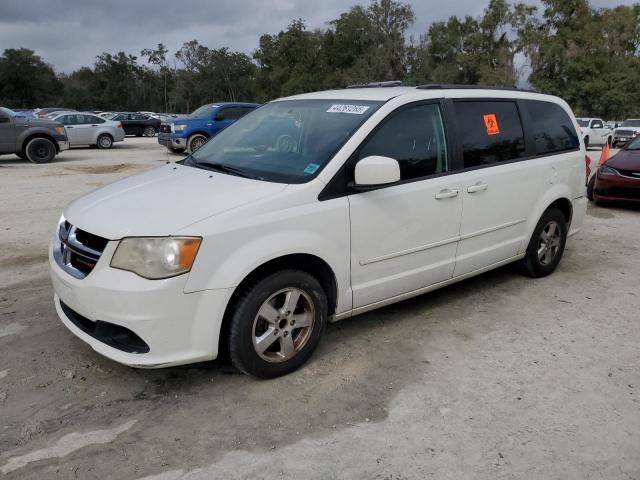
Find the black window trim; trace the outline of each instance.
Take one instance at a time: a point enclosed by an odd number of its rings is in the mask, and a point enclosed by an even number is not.
[[[365,138],[349,157],[323,189],[318,196],[319,201],[329,200],[355,194],[401,185],[408,183],[489,168],[551,156],[581,151],[580,142],[576,147],[540,154],[535,154],[535,143],[533,137],[533,122],[526,104],[527,100],[553,104],[561,108],[571,121],[571,115],[558,103],[541,99],[506,97],[448,97],[421,100],[405,104],[388,113]],[[447,145],[447,171],[436,174],[404,180],[390,184],[373,187],[359,191],[349,188],[348,183],[351,176],[347,169],[353,168],[358,154],[363,146],[391,116],[402,110],[411,106],[439,103]],[[515,103],[523,131],[525,143],[525,156],[505,161],[465,168],[463,157],[461,138],[457,123],[454,102],[508,102]]]
[[[528,160],[536,158],[543,158],[549,156],[581,151],[580,140],[580,135],[578,131],[575,127],[575,120],[560,104],[548,100],[536,99],[519,99],[519,104],[523,122],[523,125],[526,129],[525,142],[529,141],[532,148],[529,156],[517,160]],[[578,140],[577,146],[540,154],[536,154],[535,149],[535,142],[533,136],[533,123],[527,106],[527,102],[533,102],[548,103],[559,107],[567,116],[575,133]]]
[[[445,98],[432,98],[406,103],[388,113],[367,135],[360,143],[319,194],[318,200],[323,201],[376,190],[393,187],[423,180],[445,176],[455,172],[451,171],[451,160],[454,153],[452,146],[452,141],[447,126],[446,115],[444,106]],[[393,183],[377,186],[373,186],[357,190],[349,186],[349,183],[353,177],[353,173],[361,150],[372,137],[395,115],[405,110],[413,107],[438,104],[445,137],[447,156],[447,170],[439,173],[402,180]]]

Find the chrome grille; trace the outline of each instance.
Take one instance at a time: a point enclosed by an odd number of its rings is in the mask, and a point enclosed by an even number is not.
[[[635,135],[635,131],[631,130],[616,130],[615,133],[616,136],[623,137],[632,137]]]
[[[60,223],[57,234],[54,239],[53,250],[54,258],[60,267],[76,278],[81,279],[86,277],[93,269],[100,258],[108,240],[79,229],[66,221]]]

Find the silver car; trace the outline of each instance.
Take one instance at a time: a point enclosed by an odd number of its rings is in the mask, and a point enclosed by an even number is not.
[[[55,117],[54,120],[64,125],[70,146],[96,145],[98,148],[107,149],[111,148],[114,142],[124,141],[125,133],[121,122],[107,120],[91,113],[72,113],[66,112]]]

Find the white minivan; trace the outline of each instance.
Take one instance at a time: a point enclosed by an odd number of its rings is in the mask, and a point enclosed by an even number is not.
[[[585,150],[572,110],[558,97],[517,90],[441,86],[389,87],[374,84],[367,88],[351,88],[299,95],[272,101],[234,123],[186,159],[117,181],[74,201],[64,211],[50,247],[50,261],[56,311],[66,326],[99,353],[118,362],[137,367],[161,367],[214,359],[225,352],[239,370],[258,377],[273,377],[293,371],[311,356],[328,321],[336,321],[418,295],[512,262],[520,262],[523,271],[536,278],[552,273],[561,259],[567,237],[580,229],[585,213]]]

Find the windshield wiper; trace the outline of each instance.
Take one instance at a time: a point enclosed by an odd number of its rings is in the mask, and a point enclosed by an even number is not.
[[[220,172],[237,176],[244,178],[249,178],[253,179],[256,178],[252,176],[240,169],[220,163],[198,162],[192,157],[189,157],[190,163],[199,168]]]

